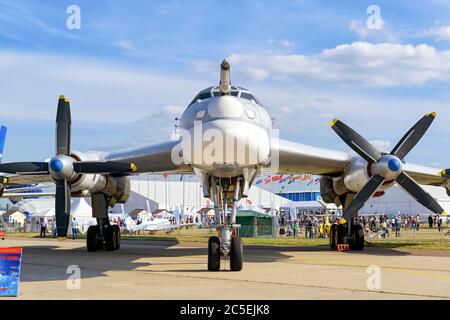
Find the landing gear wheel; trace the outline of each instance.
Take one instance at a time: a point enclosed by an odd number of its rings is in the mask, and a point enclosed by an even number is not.
[[[98,226],[91,226],[88,228],[86,241],[87,247],[88,252],[94,252],[101,248],[99,248],[99,245],[98,236],[99,230]]]
[[[352,236],[352,240],[350,244],[350,248],[351,250],[360,251],[364,250],[364,233],[363,229],[361,225],[353,225],[351,229]]]
[[[231,271],[241,271],[243,267],[243,247],[242,242],[240,237],[232,237],[231,240],[230,261],[230,267]]]
[[[332,224],[334,225],[331,225],[330,230],[329,239],[330,247],[332,250],[336,250],[337,247],[336,242],[336,224]]]
[[[113,225],[112,227],[113,231],[113,235],[114,243],[115,250],[121,249],[120,248],[121,240],[120,231],[120,227],[117,225]]]
[[[115,247],[114,231],[112,226],[107,226],[105,229],[104,235],[105,237],[105,250],[108,251],[114,251],[116,246]]]
[[[347,225],[339,224],[337,225],[336,226],[336,232],[335,234],[336,246],[337,248],[337,244],[345,244],[344,238]]]
[[[217,236],[213,236],[209,238],[208,243],[208,270],[211,271],[219,271],[220,269],[220,240]]]

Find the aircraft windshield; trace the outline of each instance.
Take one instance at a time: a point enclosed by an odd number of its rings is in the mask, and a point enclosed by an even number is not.
[[[233,96],[242,98],[253,102],[262,106],[262,105],[259,101],[251,92],[247,92],[247,90],[243,88],[239,87],[236,87],[232,86],[231,89],[232,89],[230,94]],[[219,87],[211,87],[201,91],[192,101],[189,105],[189,106],[199,101],[204,100],[208,98],[220,96],[220,91]]]

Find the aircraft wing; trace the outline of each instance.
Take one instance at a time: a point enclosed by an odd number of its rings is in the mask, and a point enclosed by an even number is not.
[[[173,151],[179,144],[179,140],[174,141],[170,141],[137,148],[108,152],[104,154],[104,160],[111,161],[117,161],[134,163],[137,167],[137,173],[150,172],[160,173],[164,172],[181,173],[192,173],[193,171],[191,167],[185,164],[177,164],[172,161],[172,154],[173,152],[177,153],[179,151]]]
[[[48,173],[44,174],[14,174],[0,173],[0,176],[8,178],[8,185],[15,186],[31,184],[38,184],[44,182],[53,182],[53,180],[52,179]]]
[[[330,176],[336,176],[342,174],[346,166],[350,163],[351,157],[350,153],[315,147],[285,140],[279,139],[274,143],[271,154],[273,158],[278,156],[278,172],[283,174],[296,173],[306,173]]]
[[[51,192],[33,193],[28,193],[24,192],[22,193],[4,193],[0,198],[30,198],[49,197],[53,197],[55,196],[55,192]]]
[[[344,152],[315,147],[285,140],[279,139],[272,151],[272,155],[278,154],[279,163],[277,172],[281,174],[300,173],[307,173],[328,176],[338,176],[342,174],[353,156],[350,152]],[[420,184],[426,185],[443,186],[450,180],[446,177],[441,175],[442,169],[407,163],[404,166],[404,171]]]
[[[172,161],[172,153],[179,143],[178,139],[177,141],[169,141],[137,148],[133,148],[109,152],[104,152],[102,156],[104,161],[116,161],[134,163],[137,167],[136,173],[152,172],[159,173],[165,172],[172,173],[192,173],[193,171],[189,165],[183,164],[177,164]],[[9,178],[8,185],[17,186],[17,185],[36,184],[44,182],[54,182],[48,173],[49,172],[35,173],[23,173],[17,174],[1,173],[0,171],[0,176]]]

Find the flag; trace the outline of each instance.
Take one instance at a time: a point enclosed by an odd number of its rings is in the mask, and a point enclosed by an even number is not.
[[[261,183],[263,180],[262,178],[261,178],[257,180],[255,184],[257,185]]]
[[[283,176],[284,175],[277,175],[272,177],[272,182],[281,180]]]
[[[266,184],[270,183],[271,179],[270,175],[268,175],[265,179],[265,184]]]
[[[320,178],[317,178],[314,180],[315,184],[319,184],[320,182]]]
[[[292,175],[287,175],[289,176],[286,176],[279,180],[279,182],[280,184],[285,182],[291,179],[292,177]]]

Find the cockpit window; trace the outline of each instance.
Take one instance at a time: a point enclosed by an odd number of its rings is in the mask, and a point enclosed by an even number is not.
[[[256,101],[255,97],[251,94],[246,92],[242,92],[240,97],[244,99],[246,99],[252,101],[252,100],[256,102]]]
[[[253,101],[259,105],[262,106],[262,105],[256,97],[250,92],[245,92],[249,90],[239,87],[232,86],[231,89],[231,93],[230,91],[231,96],[238,97],[251,101]],[[213,97],[217,97],[221,95],[221,93],[218,86],[214,87],[211,87],[207,89],[201,91],[192,101],[189,105],[189,106],[195,103],[200,100],[204,100]]]
[[[200,100],[203,100],[211,97],[211,91],[205,91],[200,93],[192,100],[192,102],[188,105],[190,105]]]

